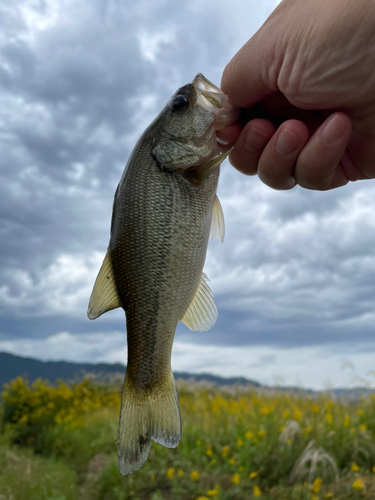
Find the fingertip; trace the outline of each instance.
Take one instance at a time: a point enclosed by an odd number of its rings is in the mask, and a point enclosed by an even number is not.
[[[276,130],[274,125],[269,121],[262,119],[254,119],[246,124],[246,125],[242,130],[234,146],[234,149],[230,155],[229,158],[230,163],[238,170],[245,175],[254,175],[257,171],[258,161],[264,149]]]

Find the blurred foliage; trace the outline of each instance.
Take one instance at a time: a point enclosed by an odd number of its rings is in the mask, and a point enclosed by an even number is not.
[[[179,499],[183,500],[276,499],[321,500],[325,498],[352,500],[375,498],[375,397],[369,397],[354,402],[332,399],[326,394],[313,399],[307,395],[296,395],[273,391],[263,392],[237,388],[218,389],[185,383],[178,385],[183,426],[182,440],[176,449],[167,449],[154,443],[146,464],[138,471],[124,477],[118,472],[115,440],[120,402],[119,388],[85,382],[69,386],[61,382],[55,388],[40,380],[31,385],[19,378],[4,386],[1,407],[4,435],[0,444],[0,500],[24,498],[30,499],[81,500],[164,500]],[[26,453],[32,480],[24,473],[16,479]]]

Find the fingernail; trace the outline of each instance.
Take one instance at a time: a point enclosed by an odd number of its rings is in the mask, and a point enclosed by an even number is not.
[[[300,140],[296,134],[287,128],[283,128],[280,133],[276,140],[275,147],[277,153],[284,156],[293,153],[297,149],[300,144]]]
[[[336,114],[336,115],[330,117],[326,123],[323,127],[321,131],[321,137],[324,142],[328,143],[332,143],[338,140],[341,136],[345,128],[343,121],[340,116]]]
[[[260,153],[264,148],[269,140],[269,135],[264,132],[260,129],[254,127],[250,127],[247,132],[244,144],[244,148],[251,153]]]

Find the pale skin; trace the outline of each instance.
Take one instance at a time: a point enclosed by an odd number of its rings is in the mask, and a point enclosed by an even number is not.
[[[264,183],[275,189],[291,189],[297,184],[307,189],[324,190],[336,188],[353,181],[375,178],[375,0],[283,0],[253,37],[242,47],[224,69],[221,87],[234,103],[249,110],[243,127],[238,124],[222,129],[220,137],[235,145],[229,159],[233,166],[248,176],[257,174]]]

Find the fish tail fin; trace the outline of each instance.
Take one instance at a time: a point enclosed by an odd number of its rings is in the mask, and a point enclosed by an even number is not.
[[[181,422],[178,398],[172,371],[161,386],[162,387],[152,390],[144,390],[133,387],[126,376],[123,387],[118,436],[118,461],[120,472],[124,475],[140,468],[148,457],[151,439],[169,448],[173,448],[178,445],[181,434]]]

